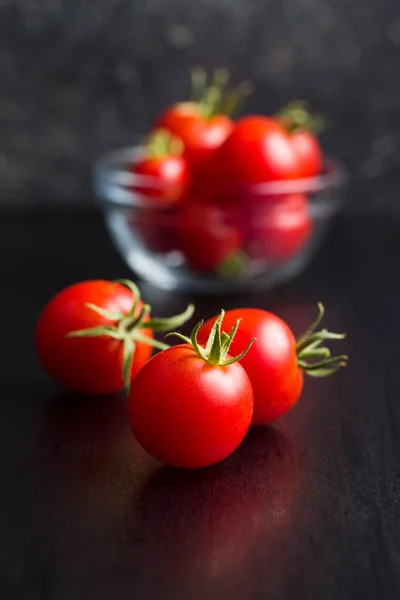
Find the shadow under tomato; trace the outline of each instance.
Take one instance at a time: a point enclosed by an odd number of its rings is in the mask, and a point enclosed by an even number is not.
[[[169,581],[176,576],[193,586],[207,584],[211,577],[215,583],[216,576],[220,585],[239,580],[247,573],[260,545],[273,550],[276,541],[284,536],[290,521],[291,511],[296,488],[298,470],[296,451],[288,438],[274,428],[253,428],[249,433],[242,445],[233,455],[218,465],[197,471],[186,471],[165,467],[160,469],[150,478],[139,500],[133,534],[149,552],[154,567],[154,560]]]

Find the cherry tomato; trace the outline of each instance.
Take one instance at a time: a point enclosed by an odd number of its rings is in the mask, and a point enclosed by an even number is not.
[[[232,131],[234,126],[232,121],[228,116],[220,114],[209,117],[203,116],[200,109],[193,105],[190,116],[182,109],[182,105],[177,104],[176,107],[172,107],[163,114],[157,122],[157,126],[169,129],[175,136],[179,136],[183,143],[185,148],[185,155],[189,162],[194,173],[198,175],[202,168],[210,159],[215,151],[226,139]]]
[[[291,145],[294,150],[300,165],[300,176],[303,178],[310,178],[319,174],[322,169],[323,157],[321,148],[317,139],[311,132],[303,128],[296,130],[290,134]]]
[[[173,105],[164,110],[162,114],[157,119],[154,125],[154,129],[168,129],[173,135],[183,139],[186,131],[192,125],[201,121],[201,113],[197,102],[181,102]]]
[[[302,101],[293,101],[278,112],[277,117],[278,120],[289,134],[292,147],[294,150],[300,165],[300,176],[304,178],[317,176],[321,171],[323,160],[322,150],[315,134],[321,131],[324,127],[324,119],[320,115],[310,113],[307,103]]]
[[[134,186],[135,191],[145,197],[146,203],[150,203],[154,205],[171,205],[181,200],[185,193],[188,187],[190,179],[190,170],[186,159],[182,156],[168,156],[157,158],[145,159],[134,165],[133,172],[137,175],[149,177],[149,181]]]
[[[165,349],[166,345],[153,339],[152,322],[148,315],[150,307],[142,303],[138,289],[133,283],[124,280],[123,283],[98,280],[92,280],[75,284],[63,290],[50,300],[39,317],[36,330],[36,349],[42,365],[51,378],[68,389],[83,394],[104,394],[117,392],[129,383],[149,358],[152,352],[152,346]],[[163,321],[164,329],[173,328],[177,325],[174,319]],[[194,311],[190,306],[188,312],[183,316],[183,323]]]
[[[249,116],[238,120],[232,133],[222,145],[217,152],[212,166],[213,174],[224,190],[232,189],[236,192],[238,188],[249,184],[286,179],[293,179],[301,176],[298,161],[287,133],[275,119],[261,116]]]
[[[190,163],[193,175],[193,187],[202,186],[207,167],[215,152],[233,131],[235,125],[229,115],[236,111],[244,96],[248,94],[248,84],[241,84],[235,89],[226,90],[229,74],[226,70],[218,69],[214,72],[210,84],[207,80],[206,72],[202,68],[197,68],[192,71],[192,93],[193,101],[178,103],[166,109],[156,120],[155,127],[168,129],[175,136],[181,139],[185,148],[185,155]]]
[[[140,194],[147,204],[154,206],[168,206],[179,202],[185,195],[189,187],[191,177],[189,164],[186,158],[182,155],[183,149],[182,143],[178,138],[174,138],[167,130],[159,129],[152,133],[144,148],[144,156],[130,168],[137,180],[132,187],[133,191]]]
[[[323,316],[323,306],[319,305],[320,312],[316,321],[297,341],[288,325],[276,315],[260,309],[249,308],[235,309],[227,312],[223,324],[223,331],[228,332],[237,319],[242,319],[239,329],[232,343],[232,352],[246,344],[251,338],[257,338],[257,342],[252,349],[241,361],[250,379],[254,394],[254,408],[252,425],[265,424],[273,421],[287,412],[296,404],[303,387],[303,370],[311,375],[320,377],[332,374],[346,363],[347,357],[343,355],[331,358],[329,350],[318,346],[325,339],[343,339],[343,334],[333,334],[325,330],[317,332],[315,330]],[[199,342],[204,343],[216,321],[215,317],[205,323],[199,334]]]
[[[223,311],[211,331],[211,349],[201,348],[197,345],[196,336],[201,323],[193,330],[191,339],[178,335],[187,342],[155,355],[141,370],[132,383],[128,407],[130,421],[134,435],[147,452],[157,459],[171,466],[187,468],[205,467],[223,460],[237,448],[243,439],[250,425],[253,409],[253,391],[248,377],[238,361],[245,353],[231,359],[227,353],[230,344],[224,346],[220,330]]]
[[[304,129],[299,129],[290,134],[277,119],[260,116],[247,116],[237,121],[235,128],[231,134],[215,153],[212,162],[209,166],[208,177],[217,181],[218,195],[226,200],[232,200],[232,196],[240,199],[240,194],[247,194],[252,185],[265,182],[311,177],[321,172],[322,154],[317,140],[312,134]]]
[[[313,222],[309,213],[308,198],[303,194],[293,194],[285,196],[266,199],[265,205],[256,206],[251,217],[251,221],[248,233],[249,237],[247,251],[252,258],[265,259],[272,263],[281,263],[296,257],[301,251],[309,239],[313,228]]]
[[[227,221],[221,208],[208,203],[193,203],[183,207],[180,213],[179,226],[177,233],[177,244],[185,257],[188,267],[200,272],[211,272],[221,267],[230,259],[234,259],[241,247],[241,236],[239,228]]]

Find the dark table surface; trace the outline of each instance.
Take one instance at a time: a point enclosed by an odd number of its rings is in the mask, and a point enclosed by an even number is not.
[[[217,467],[189,473],[164,468],[146,455],[130,435],[123,397],[80,399],[61,390],[44,375],[35,356],[32,337],[36,318],[47,299],[65,285],[87,278],[119,278],[130,274],[108,239],[100,218],[90,211],[0,213],[2,347],[0,377],[0,564],[1,597],[5,600],[218,599],[328,600],[398,598],[400,593],[400,366],[400,285],[399,280],[400,222],[386,217],[347,217],[337,222],[319,256],[301,278],[263,297],[197,298],[198,314],[208,318],[223,306],[250,305],[267,307],[287,320],[297,334],[314,317],[318,300],[324,301],[327,312],[326,325],[335,330],[348,330],[348,340],[340,346],[352,356],[348,369],[329,380],[308,380],[299,405],[272,428],[254,429],[240,449]],[[142,284],[143,297],[154,306],[154,314],[167,314],[185,307],[189,297],[171,295]]]

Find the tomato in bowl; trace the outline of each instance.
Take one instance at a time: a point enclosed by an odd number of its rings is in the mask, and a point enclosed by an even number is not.
[[[343,167],[334,160],[325,158],[320,172],[317,176],[247,183],[228,178],[222,183],[210,174],[201,189],[189,190],[178,200],[168,205],[153,201],[143,190],[162,186],[162,181],[135,172],[134,165],[142,160],[144,148],[140,145],[111,152],[100,158],[94,169],[94,186],[111,238],[127,264],[140,277],[163,289],[212,293],[226,293],[268,289],[301,273],[316,253],[324,238],[326,227],[341,207],[346,176]]]

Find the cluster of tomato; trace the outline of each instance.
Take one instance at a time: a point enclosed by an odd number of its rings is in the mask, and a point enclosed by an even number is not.
[[[205,323],[199,322],[188,337],[175,333],[184,343],[170,347],[154,338],[154,332],[175,330],[192,316],[195,307],[190,304],[184,313],[167,319],[150,317],[150,305],[143,304],[138,287],[127,279],[115,282],[94,280],[75,284],[58,293],[45,307],[38,321],[36,333],[36,348],[43,367],[54,380],[69,389],[82,394],[101,394],[118,392],[125,387],[129,395],[129,417],[133,432],[140,444],[155,458],[172,466],[194,468],[210,465],[224,459],[238,447],[251,425],[270,423],[291,409],[298,399],[302,390],[304,372],[317,377],[330,375],[346,364],[347,356],[331,357],[329,349],[321,345],[327,339],[343,339],[343,335],[317,329],[323,315],[322,305],[317,319],[297,341],[287,324],[274,314],[258,309],[245,308],[222,312]],[[153,347],[163,350],[150,359]]]
[[[143,240],[152,251],[167,252],[174,249],[181,250],[189,267],[197,271],[224,273],[224,269],[244,248],[250,259],[263,259],[273,264],[280,263],[295,257],[309,239],[312,229],[308,197],[303,193],[272,194],[261,190],[260,184],[316,177],[321,172],[323,160],[322,152],[315,133],[322,126],[320,117],[310,115],[304,102],[293,102],[273,116],[249,115],[234,121],[230,115],[238,109],[249,88],[245,83],[232,90],[226,90],[228,76],[225,70],[216,70],[210,85],[203,69],[194,69],[193,74],[193,100],[170,105],[156,120],[140,157],[130,168],[135,181],[131,189],[140,195],[145,206],[135,223]],[[169,207],[174,213],[174,228],[165,227],[165,216],[153,211],[154,207]]]

